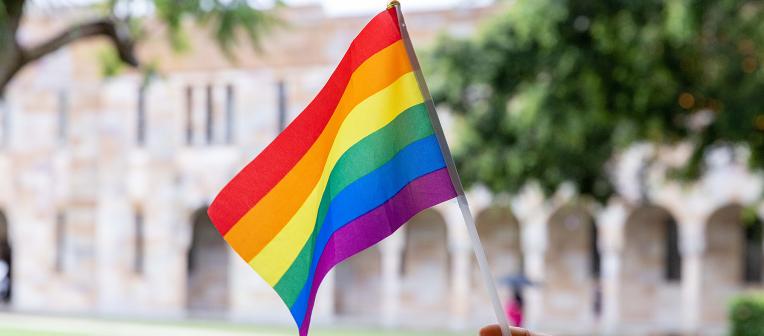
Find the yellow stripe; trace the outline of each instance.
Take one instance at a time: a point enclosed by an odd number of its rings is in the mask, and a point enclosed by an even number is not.
[[[350,81],[346,87],[339,102],[334,110],[330,119],[310,148],[280,181],[242,217],[238,221],[225,235],[225,239],[244,260],[250,261],[279,233],[307,198],[320,179],[330,151],[340,127],[353,108],[371,96],[387,87],[405,74],[412,71],[403,41],[398,41],[369,58],[353,72]]]
[[[423,98],[419,90],[414,73],[410,73],[404,75],[388,87],[365,100],[354,108],[343,123],[333,144],[319,181],[306,200],[278,235],[257,255],[250,261],[250,265],[272,286],[276,285],[295,259],[306,242],[314,228],[321,196],[327,184],[330,173],[341,156],[345,152],[354,144],[385,126],[406,109],[423,102]]]

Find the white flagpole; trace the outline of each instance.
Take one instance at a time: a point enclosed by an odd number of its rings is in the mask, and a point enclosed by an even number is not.
[[[408,33],[399,1],[391,1],[388,7],[396,9],[402,37],[407,51],[421,92],[424,98],[434,130],[450,176],[457,193],[457,201],[469,234],[473,248],[486,289],[491,299],[495,314],[503,336],[511,336],[509,325],[507,318],[498,295],[493,276],[490,271],[485,253],[476,228],[473,216],[470,210],[467,199],[457,171],[432,99],[427,86],[417,57]]]

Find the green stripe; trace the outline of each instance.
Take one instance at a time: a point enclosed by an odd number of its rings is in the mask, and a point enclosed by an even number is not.
[[[287,271],[274,288],[286,304],[290,307],[294,304],[307,278],[310,269],[315,242],[315,234],[319,232],[331,202],[339,192],[356,180],[372,172],[393,158],[397,152],[414,142],[433,134],[425,104],[419,104],[406,110],[384,127],[368,136],[355,144],[342,155],[330,174],[327,185],[323,193],[317,214],[316,225],[308,240],[295,260]]]

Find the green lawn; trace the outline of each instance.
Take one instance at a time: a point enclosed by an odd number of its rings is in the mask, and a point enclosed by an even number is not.
[[[375,331],[367,329],[363,330],[350,328],[328,328],[316,327],[311,329],[311,335],[320,336],[418,336],[466,336],[461,334],[439,331],[413,331],[391,330]],[[259,327],[247,324],[198,321],[190,321],[179,323],[170,323],[166,325],[181,327],[190,327],[196,329],[206,329],[224,331],[240,332],[244,333],[265,332],[272,334],[291,336],[296,334],[296,329],[281,327]],[[163,322],[157,322],[160,324],[167,324]]]
[[[31,331],[24,329],[14,329],[10,328],[6,329],[7,328],[0,327],[0,335],[3,336],[80,336],[82,335],[68,333],[64,333],[45,331]]]
[[[209,330],[211,334],[215,331],[246,335],[255,335],[262,334],[284,336],[293,336],[297,333],[295,329],[286,327],[276,327],[256,326],[251,324],[231,323],[216,321],[133,321],[110,319],[81,319],[73,318],[72,321],[86,321],[98,324],[102,326],[112,324],[122,326],[156,327],[159,334],[164,327],[175,328],[184,328],[196,330]],[[410,331],[390,330],[376,331],[368,329],[338,328],[326,328],[316,327],[311,332],[311,336],[468,336],[464,333],[460,334],[447,332],[429,331]],[[69,329],[65,332],[54,332],[56,320],[52,322],[38,328],[34,325],[0,325],[0,336],[40,336],[44,335],[57,336],[93,336],[94,332],[85,330],[81,331]]]

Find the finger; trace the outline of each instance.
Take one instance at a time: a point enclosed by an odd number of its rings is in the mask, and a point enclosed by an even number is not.
[[[480,330],[480,336],[502,336],[501,330],[498,325],[493,325],[484,328]],[[510,327],[511,331],[511,336],[542,336],[544,335],[532,333],[527,330],[520,328]]]
[[[511,336],[533,336],[535,335],[531,333],[527,330],[520,328],[510,327],[511,331]]]
[[[499,326],[497,325],[493,325],[491,326],[485,327],[481,329],[479,335],[482,336],[501,336],[501,330]]]

